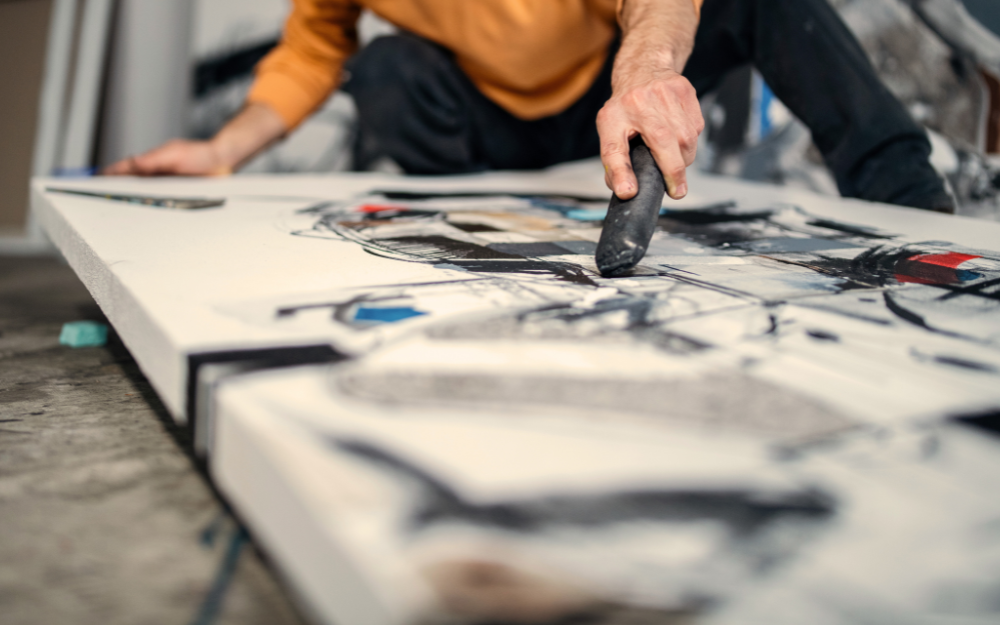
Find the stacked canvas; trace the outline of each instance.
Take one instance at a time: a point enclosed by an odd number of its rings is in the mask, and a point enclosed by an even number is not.
[[[416,180],[363,177],[187,182],[116,181],[116,190],[227,196],[227,207],[195,214],[125,206],[35,191],[44,222],[177,415],[192,420],[215,481],[320,621],[347,624],[462,622],[989,623],[1000,617],[1000,511],[990,476],[1000,469],[1000,440],[995,438],[1000,394],[1000,252],[1000,226],[710,179],[692,182],[701,194],[664,210],[648,256],[629,277],[601,279],[592,262],[602,216],[599,169],[588,165],[536,175],[498,175],[448,180]],[[140,233],[127,243],[101,230],[119,218]]]

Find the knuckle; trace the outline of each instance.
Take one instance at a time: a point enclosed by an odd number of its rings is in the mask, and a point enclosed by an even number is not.
[[[642,107],[646,99],[645,94],[640,90],[637,89],[626,92],[622,97],[622,102],[624,106],[632,108],[638,108]]]
[[[617,142],[605,142],[601,148],[601,155],[605,157],[609,157],[609,161],[606,163],[609,168],[613,168],[621,162],[619,157],[627,152],[623,145]]]
[[[678,139],[678,144],[682,151],[687,151],[691,150],[697,146],[698,138],[697,134],[690,130],[688,130],[679,134]]]

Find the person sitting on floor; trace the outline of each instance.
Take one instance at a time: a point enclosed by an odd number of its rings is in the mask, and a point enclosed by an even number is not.
[[[953,213],[953,202],[929,162],[930,146],[926,135],[877,77],[862,49],[826,0],[326,0],[296,0],[280,43],[259,65],[245,107],[209,141],[176,141],[109,166],[105,173],[127,175],[207,175],[231,172],[302,122],[340,85],[354,97],[358,112],[357,168],[387,156],[411,174],[453,174],[499,169],[534,169],[600,154],[609,188],[624,200],[636,194],[636,180],[629,161],[629,138],[642,135],[666,179],[669,196],[678,200],[687,194],[686,167],[694,162],[698,137],[704,128],[698,97],[715,87],[729,70],[752,63],[779,99],[806,124],[844,196]],[[400,34],[378,38],[358,53],[356,24],[364,7],[400,28]]]

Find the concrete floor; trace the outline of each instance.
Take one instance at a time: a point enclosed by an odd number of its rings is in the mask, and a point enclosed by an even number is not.
[[[104,317],[69,267],[54,259],[0,257],[0,621],[6,625],[24,624],[247,623],[288,624],[304,622],[289,602],[288,593],[252,546],[239,550],[232,577],[219,602],[207,599],[238,530],[194,462],[187,433],[176,427],[126,349],[113,336],[108,347],[74,349],[58,345],[58,336],[63,322]]]

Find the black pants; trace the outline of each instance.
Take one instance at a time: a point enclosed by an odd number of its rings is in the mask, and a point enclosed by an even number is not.
[[[861,47],[826,0],[705,0],[694,49],[684,72],[700,96],[714,88],[731,69],[753,63],[779,99],[808,126],[843,195],[930,208],[944,192],[940,181],[927,162],[930,148],[925,134],[877,77]],[[590,90],[568,109],[551,117],[530,121],[518,119],[482,95],[458,67],[449,51],[412,34],[378,38],[351,60],[346,90],[354,96],[359,112],[359,166],[379,156],[389,156],[410,174],[448,174],[500,169],[533,169],[600,154],[595,122],[596,114],[611,95],[610,77],[615,49]]]

